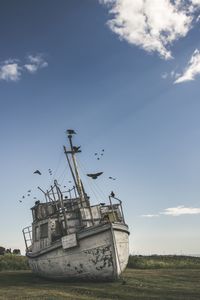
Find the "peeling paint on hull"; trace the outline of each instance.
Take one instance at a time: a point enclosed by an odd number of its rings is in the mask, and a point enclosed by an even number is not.
[[[27,253],[30,266],[34,273],[45,277],[65,280],[70,279],[99,280],[113,280],[118,278],[121,273],[126,267],[128,260],[129,253],[128,236],[129,234],[127,225],[122,224],[109,224],[105,229],[105,226],[100,226],[96,229],[92,229],[86,232],[82,232],[78,237],[78,246],[70,249],[64,250],[61,244],[58,247],[47,252],[43,251],[42,254],[35,254]]]

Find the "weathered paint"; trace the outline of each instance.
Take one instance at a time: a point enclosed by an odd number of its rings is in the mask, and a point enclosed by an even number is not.
[[[125,269],[127,265],[129,256],[129,245],[128,234],[126,234],[122,231],[120,229],[119,225],[115,225],[115,223],[113,226],[114,242],[116,256],[117,270],[118,275],[120,275]]]
[[[64,236],[61,238],[62,246],[64,250],[75,247],[78,245],[77,242],[77,237],[75,233],[74,233]]]
[[[106,229],[105,226],[100,227],[88,230],[88,232],[80,234],[78,238],[78,246],[73,248],[64,250],[61,245],[59,248],[48,252],[45,252],[41,255],[37,257],[29,257],[29,262],[32,269],[35,273],[47,277],[65,279],[82,279],[80,278],[96,280],[116,279],[125,268],[127,264],[129,252],[128,237],[129,232],[126,225],[120,224],[115,224],[117,225],[108,224]]]

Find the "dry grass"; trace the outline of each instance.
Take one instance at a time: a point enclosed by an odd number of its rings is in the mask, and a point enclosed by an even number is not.
[[[104,283],[91,283],[81,282],[77,283],[57,282],[50,281],[43,279],[37,277],[29,271],[22,271],[0,272],[0,300],[11,299],[21,300],[26,299],[39,299],[58,300],[62,299],[79,300],[110,299],[127,300],[138,299],[136,300],[150,299],[154,300],[158,299],[166,300],[164,299],[176,300],[174,299],[187,300],[200,299],[200,269],[146,269],[142,270],[136,269],[127,269],[123,276],[124,276],[123,281]]]
[[[178,269],[182,269],[180,268],[187,269],[200,269],[200,257],[185,256],[177,255],[153,255],[149,256],[135,255],[130,255],[129,258],[128,266],[129,268],[144,269],[156,269],[164,268],[171,269],[171,268]]]

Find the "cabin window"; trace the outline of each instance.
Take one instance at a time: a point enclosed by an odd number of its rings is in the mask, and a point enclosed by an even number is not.
[[[62,228],[65,229],[66,229],[66,225],[64,220],[62,220]]]
[[[62,235],[61,225],[56,219],[55,224],[55,228],[51,235],[52,242],[56,241],[56,240],[60,239],[60,238]]]
[[[61,235],[61,227],[60,222],[56,221],[55,224],[55,232],[57,235]]]
[[[45,224],[40,225],[40,238],[47,238],[48,236],[48,223],[43,223]]]
[[[39,228],[37,225],[35,228],[35,241],[38,241],[39,239]]]

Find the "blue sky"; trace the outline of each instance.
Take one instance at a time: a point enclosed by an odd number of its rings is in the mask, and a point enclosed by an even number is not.
[[[51,0],[35,1],[20,0],[16,3],[9,0],[0,3],[0,29],[1,41],[0,64],[0,160],[1,166],[0,179],[1,185],[0,244],[8,247],[24,249],[24,244],[21,229],[31,223],[30,207],[35,203],[33,197],[43,198],[36,186],[47,189],[52,179],[48,172],[48,168],[52,168],[54,174],[63,184],[68,182],[69,176],[61,146],[66,143],[65,129],[74,128],[77,132],[75,143],[82,145],[82,153],[78,157],[87,191],[91,196],[92,203],[105,201],[102,197],[92,193],[85,174],[89,172],[105,171],[96,183],[107,196],[112,189],[123,202],[126,219],[131,231],[130,240],[130,252],[144,254],[157,253],[198,254],[200,245],[199,229],[200,225],[200,120],[199,83],[200,63],[199,16],[200,0],[177,1],[161,0],[142,1],[119,0],[115,1],[73,0],[55,2]],[[93,154],[105,148],[105,155],[98,162]],[[36,169],[41,170],[42,176],[32,175]],[[116,181],[108,180],[109,176],[117,177]],[[29,189],[33,190],[30,197],[26,195]],[[27,197],[20,204],[23,194]]]

